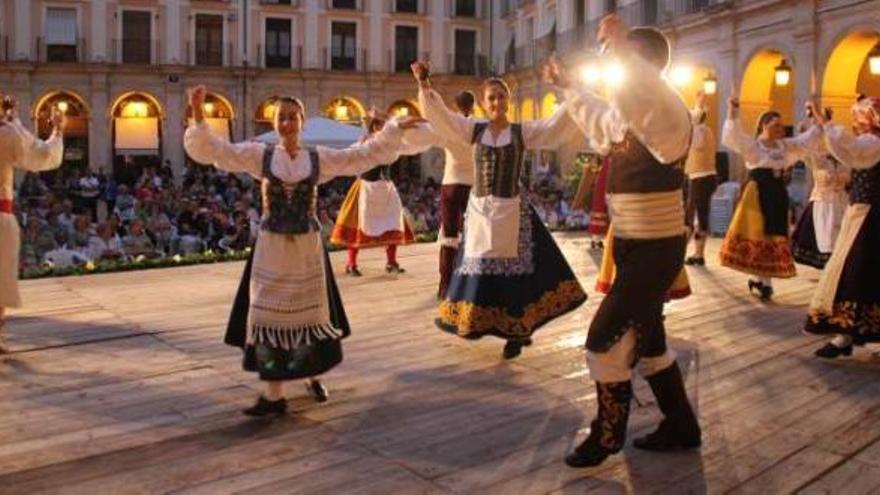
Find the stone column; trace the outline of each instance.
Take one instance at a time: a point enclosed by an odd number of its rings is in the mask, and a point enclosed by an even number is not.
[[[90,78],[90,100],[89,104],[90,109],[88,129],[89,149],[89,168],[95,171],[112,172],[112,152],[113,148],[112,137],[112,128],[113,122],[109,106],[113,103],[109,101],[108,73],[93,73]]]
[[[304,31],[303,62],[304,68],[314,69],[319,68],[322,60],[321,53],[324,49],[323,42],[329,43],[329,36],[326,41],[319,39],[319,31],[318,27],[319,17],[319,12],[323,7],[318,3],[322,0],[303,0],[305,8],[305,23],[303,27]]]
[[[162,43],[165,49],[165,58],[164,62],[170,64],[181,64],[185,63],[186,59],[182,52],[182,39],[183,31],[181,22],[182,12],[180,0],[167,0],[165,6],[165,22]],[[163,33],[163,29],[157,29],[157,32]]]
[[[90,60],[99,62],[109,60],[110,55],[107,44],[108,35],[107,31],[108,27],[107,4],[106,0],[93,0],[91,7],[91,32],[88,47],[91,51]],[[114,33],[117,23],[121,23],[121,19],[117,19],[110,28]]]
[[[32,37],[31,32],[31,26],[32,22],[31,15],[33,7],[31,0],[15,0],[15,8],[14,12],[15,26],[15,35],[13,41],[13,49],[10,57],[16,60],[22,60],[35,59],[39,56],[34,51],[36,47],[36,37]]]

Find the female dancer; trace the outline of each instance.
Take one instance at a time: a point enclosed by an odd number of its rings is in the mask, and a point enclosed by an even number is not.
[[[386,246],[386,273],[404,273],[396,258],[398,245],[411,243],[414,239],[413,230],[403,215],[403,208],[399,194],[390,176],[391,164],[381,164],[360,175],[351,187],[343,203],[330,237],[330,243],[347,246],[348,254],[346,273],[355,276],[362,276],[356,261],[359,249],[373,247]],[[388,116],[374,108],[369,111],[364,123],[368,137],[374,135],[382,130],[388,120]]]
[[[17,307],[21,305],[18,283],[20,240],[20,229],[16,218],[13,213],[14,185],[14,169],[19,168],[34,172],[50,170],[61,166],[63,155],[63,132],[66,120],[62,111],[54,108],[51,115],[53,131],[47,141],[40,140],[27,130],[15,116],[16,104],[12,97],[2,97],[3,114],[0,118],[0,354],[10,352],[4,338],[5,314],[6,308]]]
[[[863,98],[853,107],[853,116],[855,135],[840,126],[829,123],[813,109],[818,121],[824,125],[826,144],[833,155],[845,166],[852,170],[852,186],[850,190],[850,203],[844,215],[838,238],[830,258],[822,273],[817,289],[812,299],[805,329],[807,333],[837,335],[832,341],[816,351],[817,357],[832,358],[852,354],[853,346],[880,341],[880,239],[880,98]]]
[[[745,187],[720,251],[720,264],[757,277],[748,281],[749,291],[757,290],[761,301],[769,301],[773,293],[771,278],[790,278],[795,276],[796,272],[788,237],[789,231],[788,215],[789,197],[782,177],[785,169],[808,156],[820,143],[820,129],[816,126],[794,138],[786,138],[780,114],[774,111],[768,111],[759,116],[756,137],[750,136],[741,129],[739,118],[739,101],[735,98],[730,98],[728,106],[728,117],[722,130],[722,143],[730,149],[744,158],[749,174],[749,179]]]
[[[431,87],[428,65],[417,61],[411,66],[419,85],[419,101],[426,117],[436,131],[447,139],[472,144],[475,158],[475,180],[471,192],[466,215],[462,246],[457,256],[452,278],[440,306],[440,317],[437,322],[441,329],[472,340],[490,334],[505,339],[504,358],[511,359],[519,355],[524,345],[530,344],[532,334],[545,323],[576,308],[586,300],[586,294],[550,235],[522,193],[530,185],[530,170],[523,159],[525,149],[553,146],[573,125],[563,105],[550,119],[521,123],[510,123],[506,117],[511,93],[506,83],[500,78],[486,79],[481,90],[482,104],[488,115],[489,122],[474,122],[447,108],[442,99]]]
[[[811,154],[806,161],[807,166],[811,169],[814,181],[814,185],[807,205],[799,220],[793,235],[791,244],[793,256],[796,262],[823,269],[829,259],[839,232],[843,215],[848,205],[848,197],[846,189],[850,179],[850,170],[842,165],[823,145],[821,150]],[[831,117],[830,110],[825,113],[825,121],[829,121]]]
[[[275,147],[253,142],[232,144],[214,136],[204,121],[205,86],[198,86],[189,93],[195,123],[185,132],[184,143],[188,153],[196,162],[209,163],[225,171],[249,173],[262,180],[263,212],[260,234],[236,299],[225,341],[244,350],[244,370],[258,373],[266,385],[265,392],[245,414],[254,416],[281,415],[286,412],[283,383],[288,380],[310,378],[307,389],[319,401],[327,400],[326,390],[314,377],[329,370],[342,361],[341,341],[350,331],[315,216],[317,185],[340,175],[355,175],[382,163],[391,163],[397,159],[402,130],[414,125],[408,121],[393,122],[366,142],[344,150],[319,147],[312,153],[301,146],[300,137],[305,117],[304,105],[296,98],[284,97],[277,100],[274,125],[281,141]]]

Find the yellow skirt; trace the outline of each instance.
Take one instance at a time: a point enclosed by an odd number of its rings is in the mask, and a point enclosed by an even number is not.
[[[414,234],[409,223],[405,218],[403,231],[397,230],[387,231],[378,236],[370,236],[361,229],[359,218],[359,197],[362,187],[362,180],[358,179],[351,187],[342,205],[330,237],[330,243],[359,249],[379,246],[407,244],[414,242]]]
[[[775,278],[790,278],[797,275],[788,237],[776,235],[767,237],[764,233],[764,221],[759,201],[758,184],[750,180],[745,188],[721,247],[719,257],[722,265],[750,275]]]
[[[605,245],[595,287],[598,292],[606,294],[611,290],[616,274],[616,269],[613,257],[614,235],[613,222],[609,227],[604,244]],[[682,268],[666,295],[666,300],[682,299],[692,294],[686,269]]]

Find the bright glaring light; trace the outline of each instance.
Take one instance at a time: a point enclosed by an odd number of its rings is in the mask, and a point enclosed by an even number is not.
[[[703,86],[703,90],[706,95],[713,95],[717,93],[717,80],[713,77],[707,77],[704,81]]]
[[[671,79],[674,85],[678,87],[683,87],[689,84],[692,78],[692,72],[691,68],[687,67],[677,67],[672,70]]]
[[[397,115],[401,117],[407,117],[409,114],[409,110],[406,106],[402,106],[397,109]]]
[[[876,49],[871,53],[869,57],[869,70],[872,75],[880,75],[880,49]]]
[[[599,82],[602,76],[602,72],[598,67],[594,66],[584,66],[580,71],[580,76],[583,82],[589,85],[593,85]]]
[[[148,117],[148,107],[147,103],[139,101],[134,101],[127,103],[123,110],[123,116],[128,117]]]
[[[340,121],[348,120],[349,116],[349,110],[347,106],[340,104],[334,110],[334,116],[336,120],[342,120]]]
[[[213,103],[208,102],[204,104],[204,110],[206,114],[210,116],[214,114],[215,107]]]
[[[67,112],[69,108],[69,104],[65,101],[59,101],[57,105],[58,110],[62,112],[62,113],[66,113]]]
[[[618,63],[614,63],[606,67],[604,76],[607,84],[611,87],[615,87],[620,85],[625,79],[626,75],[623,66]]]

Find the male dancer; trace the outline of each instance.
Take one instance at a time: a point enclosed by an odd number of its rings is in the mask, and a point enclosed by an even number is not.
[[[629,78],[612,93],[609,103],[587,92],[575,92],[566,73],[552,60],[545,68],[545,75],[567,91],[567,98],[574,98],[570,113],[598,153],[610,155],[613,164],[608,177],[609,206],[615,229],[613,252],[617,275],[609,293],[601,304],[592,322],[587,339],[587,362],[597,387],[598,414],[592,423],[589,437],[565,458],[571,467],[596,466],[623,448],[632,394],[631,369],[638,361],[665,417],[656,431],[635,441],[636,448],[661,452],[698,447],[701,443],[701,432],[686,394],[681,373],[667,346],[663,321],[664,297],[683,265],[686,240],[684,235],[681,191],[684,179],[683,166],[690,145],[691,123],[688,110],[676,92],[662,76],[670,60],[670,46],[664,35],[653,28],[629,28],[614,14],[601,21],[597,37],[625,67]]]
[[[0,95],[2,102],[2,117],[0,117],[0,355],[10,351],[4,339],[5,308],[21,306],[18,284],[20,229],[16,218],[13,213],[14,185],[14,169],[19,168],[35,172],[53,169],[61,166],[63,154],[62,134],[65,123],[64,113],[53,107],[51,118],[54,131],[47,141],[40,140],[22,126],[16,115],[16,103],[11,97]]]
[[[705,94],[699,91],[694,109],[692,113],[693,131],[690,152],[685,164],[685,173],[687,177],[687,204],[685,222],[688,231],[693,233],[694,245],[694,255],[687,258],[685,264],[695,266],[705,266],[705,246],[709,231],[709,218],[711,202],[711,198],[717,186],[715,155],[716,151],[715,135],[707,124],[707,111],[704,104]],[[692,224],[696,215],[696,227]]]

